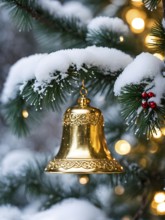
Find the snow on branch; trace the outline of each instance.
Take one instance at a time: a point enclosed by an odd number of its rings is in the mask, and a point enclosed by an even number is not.
[[[59,1],[50,0],[44,1],[46,0],[38,0],[38,4],[45,10],[46,9],[51,15],[56,16],[76,17],[78,17],[81,21],[86,22],[88,22],[92,17],[92,12],[86,7],[81,3],[76,1],[73,1],[67,2],[62,5]]]
[[[149,84],[148,88],[148,90],[150,86],[155,94],[155,97],[152,98],[152,101],[154,101],[158,104],[159,104],[164,92],[165,92],[165,77],[163,77],[163,75],[164,63],[159,59],[149,53],[141,53],[141,54],[137,56],[133,62],[126,67],[122,73],[117,79],[114,86],[114,92],[117,96],[121,94],[122,88],[123,88],[128,85],[133,85],[138,84],[145,83],[149,80],[150,82],[146,84]]]
[[[100,16],[101,17],[97,17],[91,20],[91,21],[88,25],[88,30],[90,34],[90,31],[96,31],[101,29],[104,28],[113,32],[118,33],[123,35],[127,35],[129,32],[128,26],[119,18],[115,17],[117,18],[112,18]]]
[[[35,81],[34,89],[40,93],[43,93],[39,89],[47,86],[51,81],[56,80],[57,84],[61,80],[66,79],[69,75],[68,71],[70,66],[75,66],[77,71],[83,69],[84,64],[88,67],[95,67],[99,68],[104,75],[113,74],[118,71],[123,69],[133,60],[130,56],[116,49],[111,49],[104,47],[100,47],[93,46],[83,49],[72,49],[62,50],[48,54],[38,54],[23,58],[18,61],[12,66],[10,70],[9,75],[5,84],[1,99],[2,103],[7,103],[10,99],[14,99],[17,93],[22,91],[25,86],[29,80],[34,79]]]

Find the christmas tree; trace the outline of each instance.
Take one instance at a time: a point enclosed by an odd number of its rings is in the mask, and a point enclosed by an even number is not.
[[[0,40],[1,83],[4,87],[1,91],[1,123],[2,133],[0,155],[1,159],[0,190],[0,218],[6,220],[47,220],[62,219],[81,220],[160,220],[165,218],[165,166],[164,162],[165,126],[165,78],[164,65],[165,33],[165,1],[151,0],[122,0],[93,0],[70,1],[40,0],[36,1],[26,0],[0,0],[1,9],[1,20],[0,29],[2,34]],[[105,123],[104,131],[110,152],[124,168],[124,172],[107,174],[52,174],[44,172],[45,167],[58,151],[60,146],[63,126],[62,121],[63,115],[69,106],[75,106],[83,87],[82,97],[87,96],[91,101],[91,105],[102,111]],[[86,83],[82,88],[82,82]],[[8,128],[11,128],[12,134]],[[8,73],[7,77],[3,76]]]

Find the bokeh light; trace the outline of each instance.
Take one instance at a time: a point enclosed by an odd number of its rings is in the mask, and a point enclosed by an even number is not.
[[[115,150],[118,154],[122,155],[126,155],[126,154],[130,153],[131,149],[131,145],[125,140],[120,140],[116,142],[115,146]]]
[[[28,118],[29,114],[27,110],[23,110],[22,112],[22,116],[25,118]]]

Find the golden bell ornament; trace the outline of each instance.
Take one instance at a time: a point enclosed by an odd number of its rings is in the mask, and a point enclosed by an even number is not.
[[[112,157],[110,152],[107,146],[104,134],[104,122],[103,116],[100,110],[89,105],[90,101],[86,96],[87,92],[83,82],[80,92],[81,96],[78,100],[78,105],[74,106],[67,109],[64,115],[63,124],[63,132],[61,144],[60,149],[58,153],[53,160],[49,162],[45,170],[45,171],[53,173],[74,173],[78,174],[89,173],[119,173],[123,172],[123,167]]]

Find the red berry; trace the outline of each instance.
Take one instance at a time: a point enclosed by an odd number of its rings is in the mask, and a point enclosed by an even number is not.
[[[153,109],[154,109],[158,106],[157,105],[154,101],[150,101],[152,102],[149,102],[149,107]]]
[[[143,92],[141,96],[142,96],[143,100],[144,99],[148,98],[148,94],[145,92]]]
[[[148,103],[146,102],[142,102],[142,106],[143,108],[147,108],[148,107]]]
[[[152,92],[148,92],[148,96],[149,98],[154,97],[155,97],[155,94]]]

